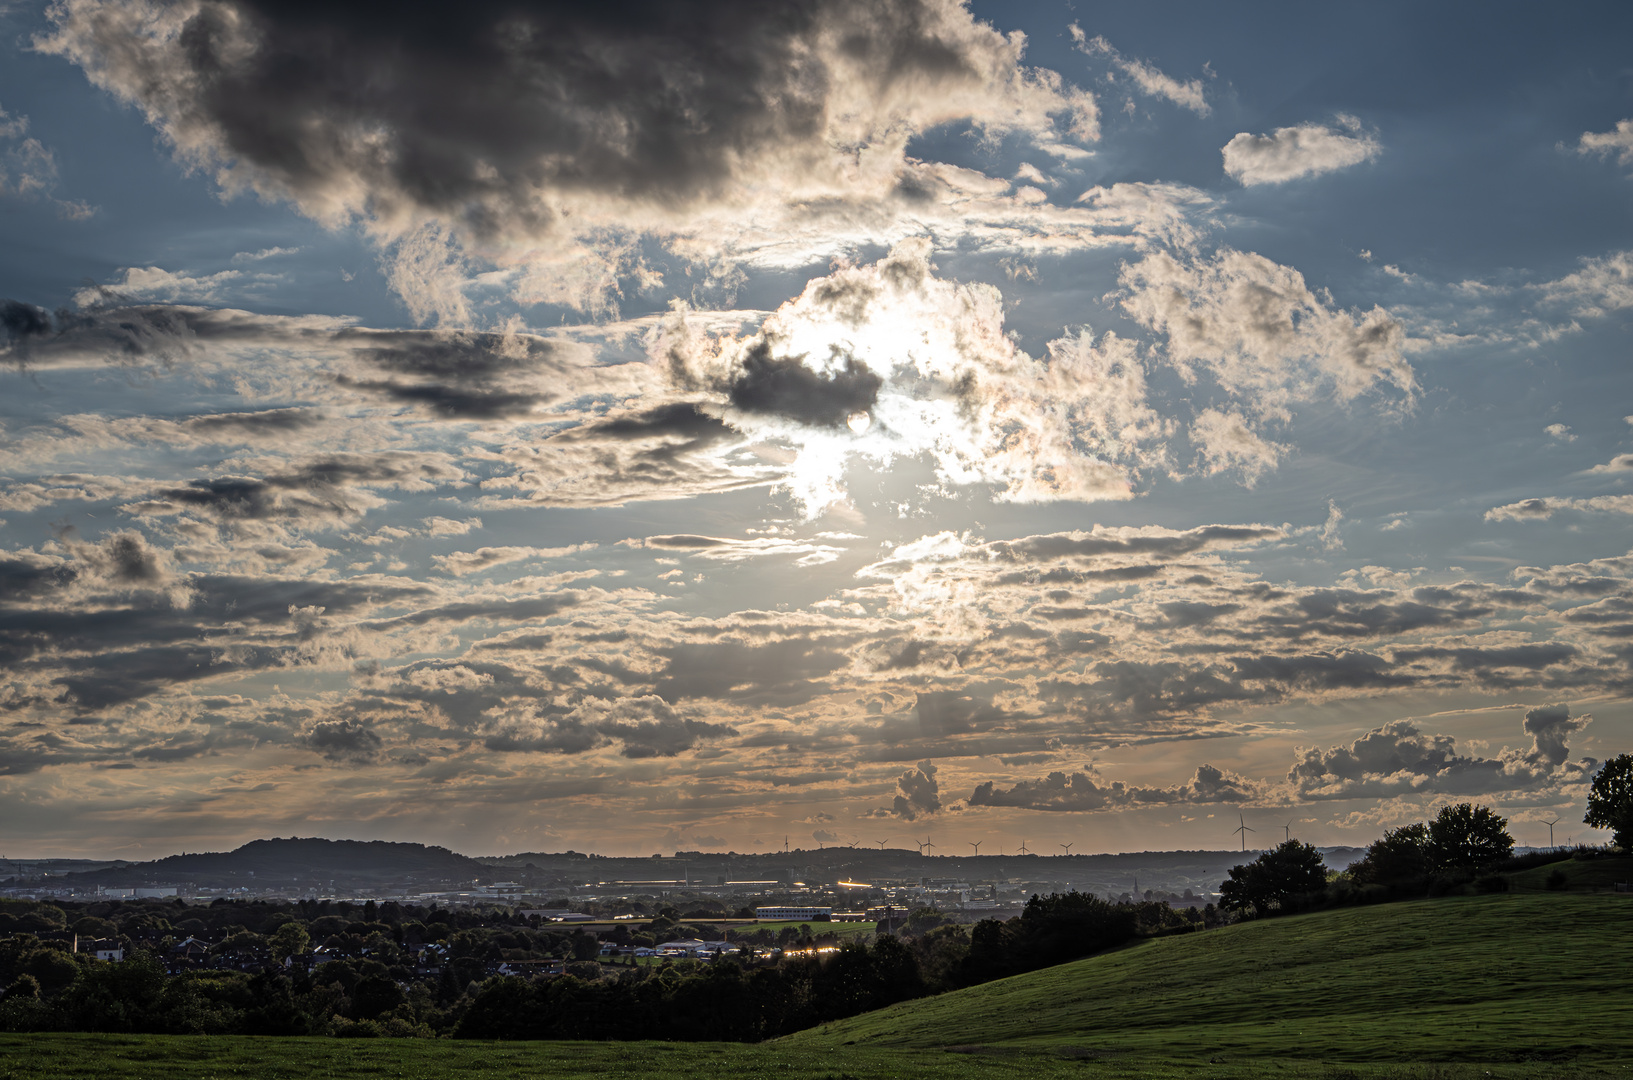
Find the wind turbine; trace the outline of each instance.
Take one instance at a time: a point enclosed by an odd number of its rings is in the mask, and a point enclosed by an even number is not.
[[[1284,841],[1290,841],[1290,826],[1298,819],[1293,819],[1284,826]]]
[[[1031,854],[1030,850],[1029,850],[1025,841],[1023,840],[1020,845],[1020,854],[1024,855]]]
[[[1245,826],[1245,818],[1239,813],[1240,826],[1238,830],[1234,830],[1233,833],[1240,833],[1242,840],[1242,851],[1245,852],[1245,842],[1247,833],[1257,831]]]
[[[1554,848],[1554,839],[1553,826],[1561,820],[1556,818],[1551,821],[1546,822],[1549,828],[1550,836],[1550,849]]]
[[[982,842],[969,842],[974,849],[974,853],[977,858],[979,855],[979,848]]]
[[[1070,848],[1074,846],[1075,842],[1057,845],[1061,847],[1068,857],[1070,854]]]
[[[886,839],[874,841],[879,845],[881,852],[885,846],[888,841],[887,837]]]

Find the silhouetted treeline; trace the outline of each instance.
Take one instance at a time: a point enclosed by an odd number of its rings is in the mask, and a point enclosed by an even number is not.
[[[1031,899],[1019,918],[935,926],[911,940],[882,934],[872,944],[848,943],[829,956],[792,958],[774,966],[750,968],[730,960],[719,961],[694,975],[649,976],[634,972],[590,985],[571,978],[528,982],[517,977],[486,982],[454,1030],[457,1037],[516,1039],[635,1039],[759,1041],[908,1000],[1080,958],[1146,935],[1201,928],[1201,914],[1156,903],[1110,903],[1076,891]]]
[[[280,961],[255,972],[214,968],[168,973],[159,948],[134,947],[119,964],[67,952],[46,927],[66,928],[62,911],[44,904],[22,917],[38,930],[0,940],[0,1029],[203,1034],[403,1036],[527,1039],[645,1039],[757,1041],[903,1001],[1079,958],[1148,935],[1200,928],[1203,915],[1157,903],[1113,903],[1073,892],[1032,898],[1020,917],[961,926],[930,909],[915,914],[901,937],[882,933],[872,943],[852,942],[828,953],[637,966],[602,965],[592,960],[594,939],[500,925],[483,928],[473,916],[461,930],[435,917],[392,922],[404,912],[369,909],[367,921],[344,923],[344,916],[309,909],[310,923],[282,921],[256,910],[263,935],[231,923],[217,950],[254,938],[271,949],[298,938],[286,925],[326,929],[330,959],[311,968]],[[579,960],[564,961],[566,974],[538,977],[487,974],[494,949],[514,959],[531,937]],[[422,935],[444,942],[447,951],[434,975],[404,967],[405,947]],[[361,955],[337,955],[335,945],[351,941],[371,943]]]

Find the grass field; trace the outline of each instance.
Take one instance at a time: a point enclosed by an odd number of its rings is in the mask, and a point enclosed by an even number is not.
[[[1561,861],[1506,875],[1514,889],[1526,891],[1546,890],[1547,877],[1556,870],[1564,874],[1566,881],[1565,889],[1572,891],[1612,891],[1616,882],[1633,882],[1633,857],[1616,857],[1585,860],[1565,859]]]
[[[819,1051],[782,1045],[623,1043],[489,1043],[456,1041],[0,1034],[0,1080],[518,1080],[522,1078],[649,1078],[653,1080],[1017,1080],[1251,1080],[1583,1080],[1627,1080],[1628,1068],[1608,1063],[1481,1065],[1358,1065],[1302,1061],[1227,1061],[1215,1064],[1095,1057],[1070,1048],[1038,1052],[971,1053],[852,1046]]]
[[[980,1047],[999,1051],[1075,1047],[1084,1052],[1149,1059],[1447,1062],[1600,1061],[1633,1078],[1633,1002],[1628,995],[1633,958],[1633,897],[1557,894],[1453,898],[1345,909],[1244,924],[1217,931],[1149,941],[1123,950],[929,999],[910,1002],[790,1036],[780,1043],[820,1053],[831,1047]]]

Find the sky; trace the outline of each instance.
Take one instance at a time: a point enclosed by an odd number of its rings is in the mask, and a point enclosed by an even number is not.
[[[1218,849],[1290,834],[1321,845],[1354,844],[1463,800],[1497,807],[1521,844],[1606,839],[1580,822],[1597,763],[1633,748],[1633,78],[1627,5],[860,2],[324,4],[289,0],[22,0],[0,16],[0,854],[147,858],[283,835],[423,841],[474,853],[575,849],[613,854],[922,842],[950,851]]]

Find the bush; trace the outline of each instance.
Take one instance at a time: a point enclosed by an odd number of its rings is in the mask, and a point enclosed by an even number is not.
[[[1560,891],[1566,889],[1567,878],[1564,872],[1559,869],[1555,869],[1549,874],[1545,880],[1545,888],[1552,891]]]

